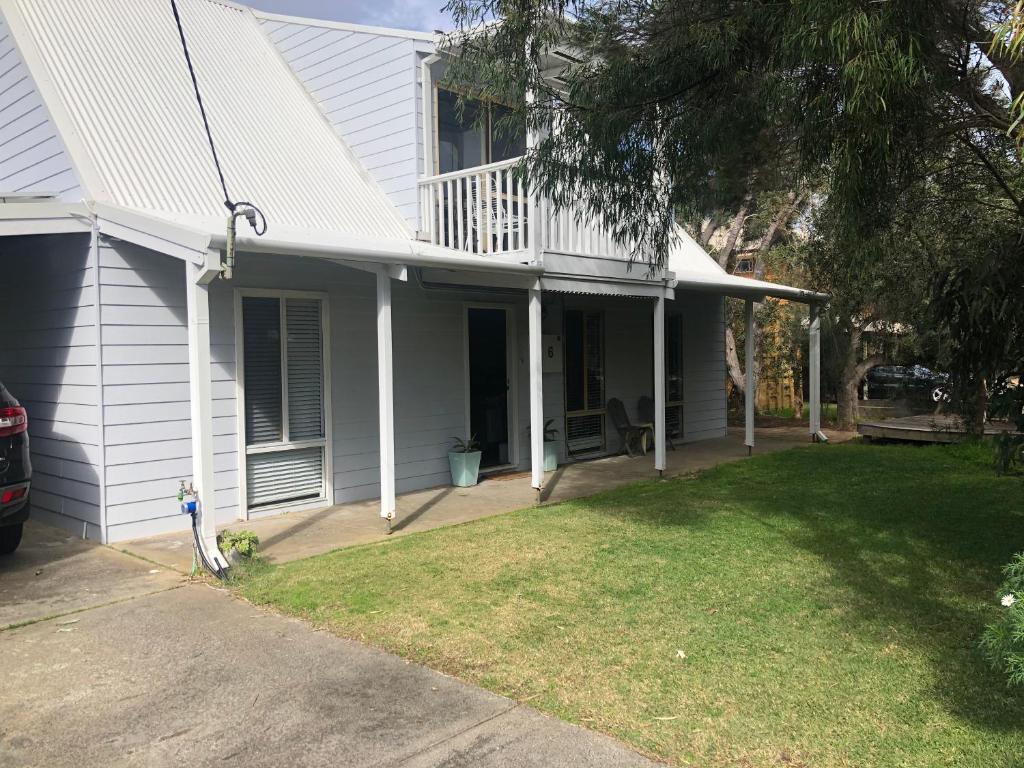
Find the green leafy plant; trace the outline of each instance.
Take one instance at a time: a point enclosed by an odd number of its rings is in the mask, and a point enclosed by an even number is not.
[[[256,556],[259,545],[258,535],[251,531],[243,530],[241,531],[225,531],[218,535],[217,543],[222,552],[229,554],[233,548],[241,557],[252,559]]]
[[[452,437],[454,444],[450,451],[453,453],[471,453],[481,450],[474,434],[467,439],[463,439],[458,437]]]
[[[1003,570],[1005,580],[995,595],[1003,612],[998,619],[987,627],[981,643],[983,651],[995,669],[1004,673],[1012,685],[1024,685],[1024,553],[1018,553],[1014,558]]]

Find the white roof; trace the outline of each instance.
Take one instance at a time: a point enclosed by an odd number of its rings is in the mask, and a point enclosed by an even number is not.
[[[669,252],[668,269],[675,274],[678,289],[703,290],[741,298],[751,298],[756,299],[767,296],[807,303],[827,301],[828,295],[807,290],[729,274],[689,235],[681,228],[677,228],[677,238]]]
[[[26,62],[67,146],[89,199],[131,209],[223,220],[227,214],[169,0],[0,0],[2,8]],[[232,200],[252,201],[265,212],[270,227],[341,233],[370,238],[409,239],[410,229],[328,122],[262,31],[258,20],[248,8],[214,0],[178,0],[184,27]]]

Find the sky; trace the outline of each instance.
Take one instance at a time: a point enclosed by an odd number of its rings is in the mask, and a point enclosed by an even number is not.
[[[243,0],[247,5],[264,10],[283,14],[423,31],[446,30],[450,25],[450,20],[442,10],[447,0]]]

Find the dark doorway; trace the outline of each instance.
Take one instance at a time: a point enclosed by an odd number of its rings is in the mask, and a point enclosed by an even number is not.
[[[482,452],[481,468],[504,466],[510,463],[509,426],[509,387],[507,333],[507,310],[487,308],[468,308],[468,332],[470,419],[470,431],[479,444]]]

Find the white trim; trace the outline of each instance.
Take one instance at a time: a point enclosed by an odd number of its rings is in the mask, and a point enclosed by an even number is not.
[[[106,500],[107,478],[105,423],[105,404],[103,370],[103,340],[102,307],[99,250],[99,231],[94,222],[90,238],[90,248],[89,263],[93,269],[94,295],[94,326],[96,337],[96,375],[98,419],[98,450],[100,463],[98,469],[99,483],[100,543],[108,544],[108,513]]]
[[[353,23],[318,19],[263,11],[255,9],[249,9],[257,19],[308,26],[328,28],[346,31],[407,39],[432,43],[436,45],[438,41],[438,35],[428,32],[357,24]]]
[[[541,289],[532,287],[529,291],[529,361],[531,444],[531,478],[532,486],[539,491],[542,489],[544,476],[544,419],[543,396],[543,338]]]
[[[821,348],[820,344],[821,334],[820,306],[812,305],[810,309],[809,339],[809,429],[812,439],[816,439],[821,431]]]
[[[495,302],[469,302],[462,303],[464,390],[464,434],[467,439],[471,436],[471,399],[469,347],[469,310],[474,309],[485,309],[505,311],[506,374],[507,382],[506,410],[508,441],[508,463],[481,468],[481,475],[502,471],[519,466],[520,456],[518,413],[518,354],[517,313],[515,304]]]
[[[380,492],[380,517],[390,522],[395,518],[396,466],[394,415],[393,336],[391,279],[383,268],[377,275],[376,286],[376,314],[378,378]]]
[[[194,263],[202,263],[211,245],[211,236],[201,230],[175,223],[165,219],[117,206],[96,203],[92,205],[101,234]]]
[[[666,393],[665,350],[665,297],[658,297],[655,301],[653,316],[653,331],[655,434],[655,469],[662,474],[666,468]]]
[[[755,333],[754,302],[751,298],[745,301],[745,364],[746,368],[745,377],[745,444],[751,451],[754,446],[754,436],[755,406],[757,384],[754,370],[755,354]]]
[[[0,202],[0,236],[15,236],[45,234],[90,233],[94,230],[93,215],[84,204],[63,204],[50,201],[36,202]]]
[[[268,510],[290,511],[334,505],[332,388],[331,372],[330,302],[328,292],[237,287],[233,290],[234,314],[237,467],[239,475],[238,489],[239,519],[248,520]],[[243,302],[244,297],[274,298],[279,300],[281,336],[282,418],[282,441],[249,446],[246,442],[244,370],[244,325]],[[289,416],[287,408],[287,327],[285,317],[285,301],[290,298],[320,300],[322,357],[322,402],[324,425],[324,438],[291,442],[287,438]],[[314,447],[323,447],[323,483],[321,496],[315,499],[304,499],[298,502],[284,502],[265,505],[250,510],[247,497],[246,456],[304,449]]]

